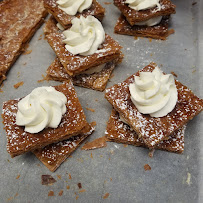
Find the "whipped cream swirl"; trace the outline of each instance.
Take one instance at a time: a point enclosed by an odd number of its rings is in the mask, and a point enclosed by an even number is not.
[[[79,54],[85,56],[91,55],[95,53],[101,44],[104,42],[105,38],[105,33],[103,28],[102,25],[99,20],[92,16],[87,16],[86,18],[82,16],[79,18],[74,18],[72,21],[72,27],[69,29],[63,32],[65,39],[62,41],[66,44],[65,47],[68,51],[74,55]]]
[[[129,7],[137,11],[144,10],[156,7],[157,5],[159,11],[161,8],[159,1],[161,0],[126,0],[125,3],[130,5],[129,6]]]
[[[157,67],[152,71],[154,72],[140,72],[140,76],[135,76],[134,79],[134,83],[129,84],[130,95],[131,93],[131,99],[134,104],[138,110],[140,112],[144,114],[150,114],[150,116],[155,117],[161,117],[165,116],[173,110],[176,104],[178,97],[177,89],[175,83],[174,78],[172,74],[168,74],[164,75],[162,71]]]
[[[135,24],[135,25],[142,26],[154,26],[160,23],[162,19],[162,16],[157,16],[159,17],[155,17],[150,19],[149,20],[140,22]]]
[[[33,133],[37,133],[41,131],[45,128],[49,127],[53,128],[57,128],[62,119],[62,115],[65,114],[66,110],[66,106],[67,100],[66,96],[62,93],[58,91],[53,87],[39,87],[35,89],[31,92],[31,93],[18,102],[18,111],[16,117],[16,124],[20,126],[25,126],[25,131],[28,132]]]
[[[59,6],[58,7],[62,10],[69,15],[74,15],[78,12],[81,13],[86,9],[90,8],[92,4],[92,0],[58,0],[57,2]]]

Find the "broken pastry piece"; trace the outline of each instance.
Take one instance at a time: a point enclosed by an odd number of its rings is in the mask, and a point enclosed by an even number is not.
[[[108,140],[111,141],[119,143],[134,145],[134,146],[147,147],[142,138],[138,136],[134,130],[127,124],[122,121],[119,116],[119,113],[117,112],[113,109],[110,116],[107,126],[105,134]],[[168,140],[164,140],[157,144],[154,149],[156,149],[168,151],[178,153],[182,153],[184,150],[184,139],[185,125],[177,130],[172,134],[169,136]]]
[[[203,100],[199,98],[189,89],[178,81],[175,81],[171,74],[164,75],[155,63],[151,63],[143,69],[126,79],[124,82],[117,84],[106,90],[105,97],[119,114],[130,126],[143,141],[148,148],[152,149],[162,141],[168,139],[177,130],[184,126],[188,121],[192,119],[203,110]],[[151,89],[148,87],[154,87]]]
[[[114,29],[115,33],[127,35],[132,35],[138,37],[149,37],[154,39],[158,39],[165,40],[170,34],[175,33],[173,29],[169,30],[168,28],[170,15],[175,13],[175,6],[168,0],[157,0],[153,1],[147,0],[143,0],[139,1],[135,0],[115,0],[114,3],[120,10],[122,14],[120,16]]]
[[[43,0],[34,0],[36,1],[30,0],[6,0],[0,2],[0,31],[1,29],[0,36],[0,84],[6,79],[6,75],[9,70],[20,54],[23,52],[27,42],[29,41],[36,31],[44,21],[43,19],[47,16],[48,12],[45,9],[43,5]]]
[[[61,141],[57,143],[51,144],[41,149],[38,149],[33,152],[36,156],[50,171],[54,172],[70,155],[79,147],[80,143],[90,135],[91,135],[94,130],[94,126],[91,122],[90,124],[86,125],[81,132],[80,135],[75,136],[70,138],[67,140]]]
[[[57,21],[66,29],[70,27],[71,25],[71,20],[72,22],[73,18],[78,17],[78,19],[81,15],[85,17],[86,17],[89,15],[91,15],[102,21],[105,13],[105,9],[95,0],[87,0],[77,1],[73,1],[71,5],[69,4],[71,3],[66,3],[69,1],[59,0],[44,0],[44,5],[48,12],[52,14]]]
[[[4,102],[3,107],[2,116],[7,136],[7,150],[9,154],[13,157],[40,148],[44,147],[50,144],[69,139],[71,137],[79,135],[88,124],[86,118],[71,81],[67,81],[62,84],[58,86],[52,87],[42,87],[34,89],[30,94],[22,99],[17,99]]]
[[[114,32],[118,34],[135,36],[136,37],[149,37],[147,38],[157,39],[166,40],[169,35],[174,33],[174,30],[172,29],[168,29],[169,17],[170,16],[164,16],[161,21],[158,25],[150,26],[136,26],[138,25],[131,26],[128,22],[123,15],[121,15],[118,20],[116,25],[114,29]]]

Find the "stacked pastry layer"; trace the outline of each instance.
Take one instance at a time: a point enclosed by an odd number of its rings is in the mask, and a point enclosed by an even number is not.
[[[52,171],[56,170],[60,165],[79,145],[82,141],[94,131],[94,127],[93,124],[88,124],[82,107],[77,97],[75,90],[71,81],[69,80],[58,86],[53,87],[55,90],[66,96],[67,102],[65,105],[66,107],[66,111],[61,120],[57,128],[47,127],[41,131],[36,133],[32,133],[25,131],[25,126],[21,126],[17,124],[17,112],[19,112],[19,103],[21,99],[10,100],[6,102],[4,102],[3,107],[2,115],[3,121],[7,135],[7,150],[11,157],[14,157],[25,153],[31,151]],[[38,103],[34,104],[32,101],[28,107],[23,106],[29,110],[23,110],[24,114],[29,114],[29,112],[40,113],[35,110]],[[35,126],[36,122],[39,123],[42,116],[42,114],[32,126]],[[42,110],[50,114],[47,110],[43,104],[43,106],[46,110]],[[30,102],[30,99],[27,100]]]
[[[153,117],[148,114],[144,114],[139,112],[139,111],[132,101],[132,98],[129,89],[129,85],[134,82],[135,76],[139,76],[141,72],[152,72],[158,65],[151,63],[142,70],[127,78],[124,82],[117,84],[106,90],[105,98],[110,102],[114,109],[111,114],[107,127],[106,134],[107,138],[115,142],[132,144],[136,146],[141,146],[146,147],[150,149],[159,149],[166,150],[174,152],[182,153],[184,149],[184,134],[185,126],[189,120],[192,120],[194,116],[201,112],[203,108],[203,101],[193,94],[191,90],[176,80],[175,83],[177,90],[177,102],[173,110],[165,116],[161,117]]]
[[[64,42],[64,34],[73,30],[77,23],[74,19],[76,18],[85,24],[85,20],[89,21],[91,17],[96,18],[101,21],[103,19],[105,10],[99,3],[94,0],[90,7],[80,12],[79,11],[74,15],[70,15],[69,12],[71,13],[70,8],[66,8],[62,7],[63,5],[60,6],[56,0],[44,0],[44,4],[47,9],[52,15],[45,25],[44,32],[47,40],[50,45],[56,54],[56,58],[50,66],[47,71],[47,78],[60,81],[64,81],[70,79],[72,80],[74,85],[76,85],[96,90],[103,91],[104,90],[112,72],[116,65],[122,61],[123,56],[121,52],[121,46],[107,34],[105,34],[105,38],[98,48],[96,52],[91,54],[85,55],[78,53],[73,53],[66,47],[68,47]],[[82,40],[78,38],[78,39],[73,42],[75,43]],[[71,34],[73,35],[78,36],[78,33]],[[73,20],[76,23],[73,26]],[[92,40],[88,39],[89,43]]]
[[[154,1],[144,0],[140,1],[134,0],[131,1],[127,0],[114,0],[114,5],[122,12],[118,20],[114,29],[115,33],[134,36],[139,37],[147,37],[157,39],[165,40],[170,34],[174,33],[173,29],[169,30],[169,23],[170,15],[175,13],[175,5],[169,0],[160,0]]]

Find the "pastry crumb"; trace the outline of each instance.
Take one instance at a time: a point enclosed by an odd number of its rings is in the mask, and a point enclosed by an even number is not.
[[[109,197],[109,193],[106,193],[103,197],[103,199],[107,199]]]
[[[69,174],[69,179],[72,179],[70,172]]]
[[[86,109],[92,112],[95,112],[95,110],[91,108],[86,107]]]
[[[13,85],[15,89],[16,89],[23,85],[25,83],[22,81],[20,82],[19,82],[14,85]]]
[[[151,167],[147,164],[144,165],[144,170],[147,171],[147,170],[151,170]]]
[[[49,191],[48,196],[54,196],[54,191],[50,190],[52,191]]]
[[[37,81],[39,83],[45,81],[49,81],[49,79],[46,75],[45,77],[43,73],[42,75],[42,79]]]
[[[66,187],[68,191],[70,188],[70,186],[68,185]]]
[[[110,2],[104,2],[105,5],[109,5],[113,3]]]
[[[64,195],[63,194],[63,190],[62,190],[57,194],[60,196]]]
[[[86,143],[82,148],[82,150],[90,150],[100,148],[106,147],[107,145],[106,140],[107,142],[106,136],[105,136],[98,138],[94,140],[91,142]]]
[[[42,38],[42,34],[41,34],[38,39],[39,40],[43,39]]]
[[[24,52],[23,55],[29,55],[32,51],[33,50],[28,50]]]
[[[87,191],[84,189],[80,190],[79,193],[82,193]]]
[[[17,175],[16,179],[19,179],[20,177],[20,175]]]
[[[79,189],[83,188],[82,187],[82,184],[80,183],[77,184]]]
[[[58,182],[50,175],[42,175],[41,178],[41,184],[44,185],[53,185],[53,183]]]

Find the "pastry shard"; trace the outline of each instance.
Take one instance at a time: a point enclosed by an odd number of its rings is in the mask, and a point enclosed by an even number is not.
[[[114,40],[109,36],[106,33],[105,41],[102,45],[100,49],[98,49],[96,53],[93,54],[88,56],[74,55],[69,52],[65,47],[65,45],[63,42],[63,35],[56,25],[56,21],[52,16],[47,22],[45,28],[44,27],[44,32],[48,42],[52,48],[55,52],[58,58],[68,74],[71,76],[74,76],[79,74],[93,67],[99,66],[99,65],[110,62],[116,59],[120,58],[121,53],[120,50],[122,47]]]
[[[115,85],[108,89],[106,91],[105,97],[115,109],[129,124],[137,134],[141,137],[148,148],[153,148],[163,140],[168,139],[170,135],[180,128],[202,111],[203,107],[203,100],[199,98],[189,89],[178,81],[175,81],[178,93],[178,100],[174,109],[166,116],[159,118],[150,117],[148,114],[141,114],[137,109],[130,99],[129,84],[134,81],[134,75],[139,76],[139,71],[128,78],[123,82]],[[157,65],[154,63],[152,63],[140,71],[152,72]]]
[[[122,122],[119,118],[119,114],[113,109],[110,116],[107,126],[105,134],[109,141],[118,142],[116,143],[130,144],[136,146],[144,147],[148,148],[144,142],[140,136],[139,138],[135,131],[130,128],[130,126]],[[184,151],[184,136],[185,128],[185,124],[184,126],[175,131],[172,135],[169,136],[168,140],[164,140],[154,147],[154,149],[157,149],[164,150],[172,152],[181,153]]]
[[[93,2],[90,8],[85,10],[81,13],[77,13],[75,16],[69,15],[59,8],[58,7],[57,0],[44,0],[44,5],[48,12],[52,14],[57,21],[66,29],[70,27],[71,26],[71,22],[74,17],[79,17],[82,15],[85,17],[89,15],[91,15],[95,17],[101,21],[102,21],[104,16],[105,10],[96,0],[93,0]]]
[[[84,129],[81,131],[80,135],[75,136],[70,138],[67,140],[61,141],[57,143],[51,144],[41,149],[38,149],[33,152],[36,156],[49,170],[53,172],[65,161],[67,157],[69,157],[71,153],[75,151],[79,146],[82,141],[90,135],[91,135],[94,130],[93,124],[91,123],[87,125],[86,125]]]
[[[169,17],[170,16],[165,16],[159,24],[154,26],[136,26],[138,25],[131,26],[128,22],[123,15],[121,15],[118,20],[114,29],[114,32],[118,34],[127,35],[131,35],[137,37],[147,37],[155,39],[167,40],[166,39],[169,35],[174,33],[174,30],[172,29],[168,29]]]
[[[126,0],[114,0],[114,5],[119,9],[131,26],[135,25],[137,23],[148,20],[152,18],[154,18],[158,16],[165,16],[176,13],[175,9],[175,5],[169,0],[160,0],[160,10],[156,7],[149,9],[145,10],[137,11],[129,7],[128,4],[125,3]]]
[[[24,127],[16,125],[16,116],[18,108],[18,103],[20,99],[11,100],[3,103],[3,107],[2,116],[7,136],[7,150],[9,154],[13,157],[36,149],[44,147],[50,144],[65,140],[73,136],[75,136],[81,133],[83,129],[87,124],[86,118],[81,105],[78,99],[72,83],[71,81],[67,81],[62,84],[58,86],[55,86],[55,89],[63,93],[67,97],[66,112],[63,116],[61,122],[57,128],[46,128],[40,132],[35,134],[29,133],[24,131]]]
[[[75,85],[92,89],[100,91],[104,91],[105,88],[109,79],[110,79],[111,74],[114,69],[116,65],[122,61],[122,53],[119,58],[107,63],[103,69],[99,72],[94,73],[90,74],[81,74],[71,77],[69,75],[66,71],[65,69],[60,62],[58,58],[56,58],[52,64],[51,64],[47,70],[47,77],[48,81],[50,79],[60,81],[65,81],[71,78],[74,85]]]
[[[18,57],[24,50],[26,43],[29,41],[36,31],[44,21],[42,20],[47,16],[48,12],[45,9],[43,5],[43,0],[6,0],[0,2],[0,31],[1,29],[0,36],[0,84],[6,79],[6,75],[12,65]]]

